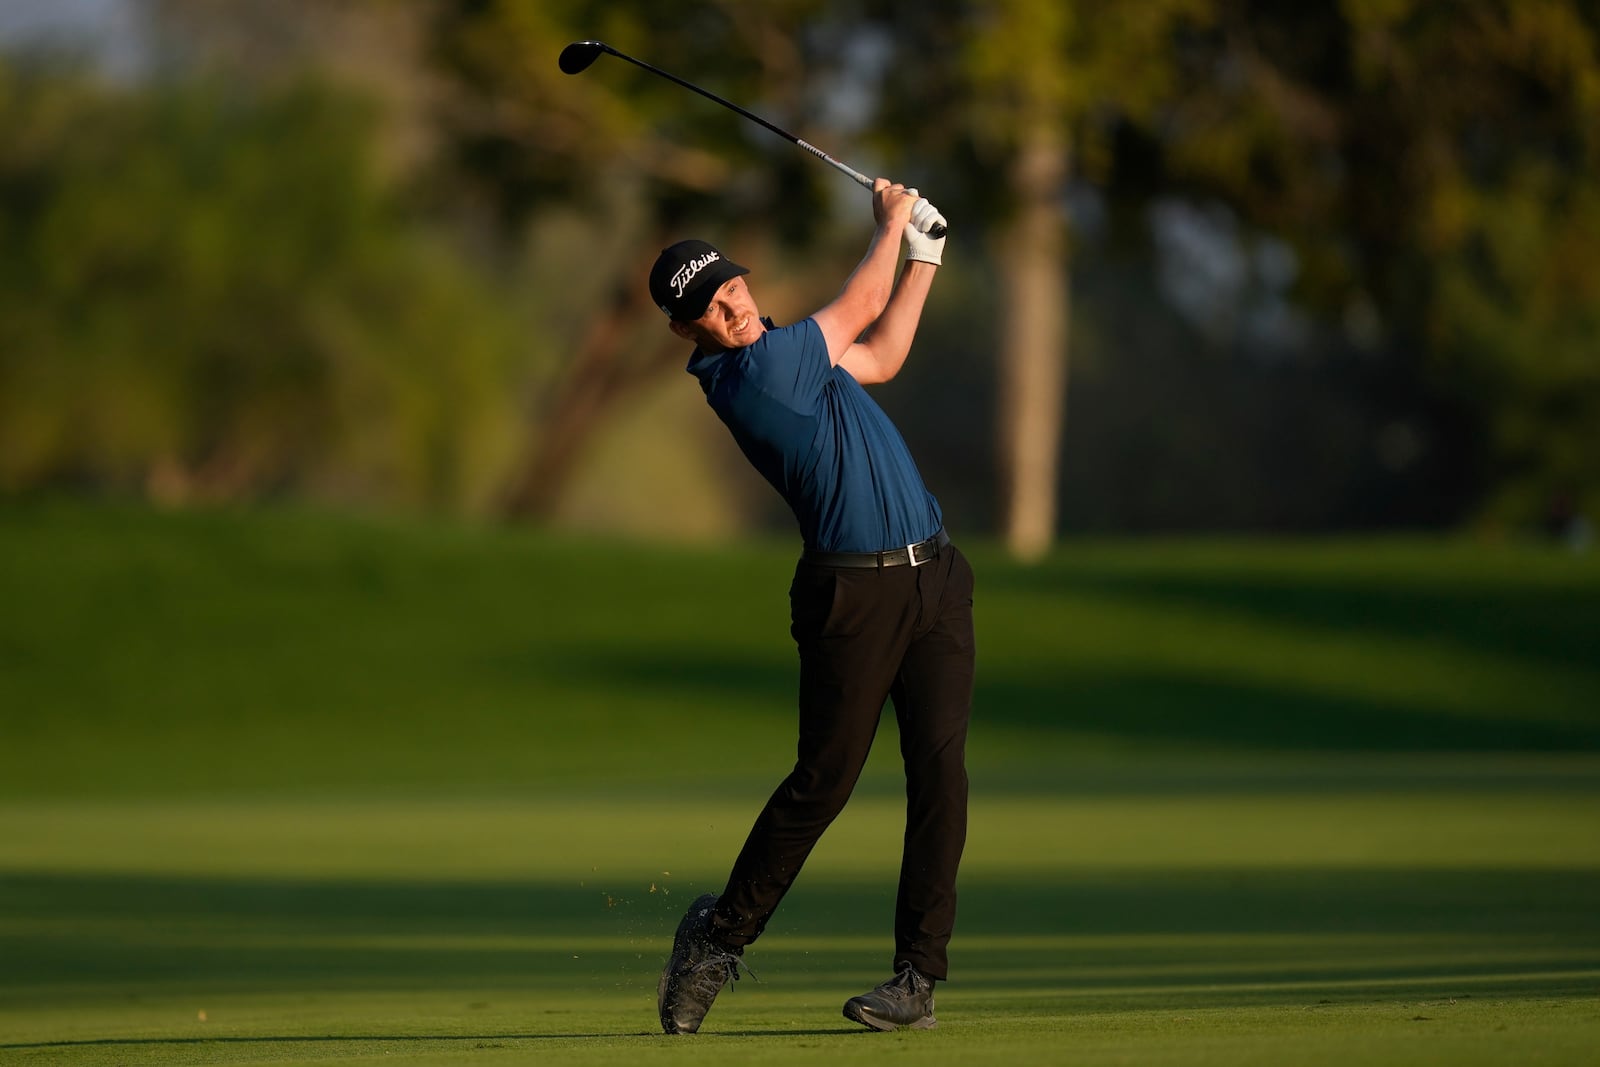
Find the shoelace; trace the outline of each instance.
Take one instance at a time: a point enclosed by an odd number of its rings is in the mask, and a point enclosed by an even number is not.
[[[690,996],[702,1002],[708,1002],[716,997],[726,983],[738,981],[741,966],[754,979],[759,982],[759,977],[739,956],[732,953],[715,952],[689,969],[683,984]]]
[[[909,968],[897,972],[895,976],[879,986],[878,991],[893,999],[900,1000],[906,1000],[918,995],[919,991],[916,973]]]

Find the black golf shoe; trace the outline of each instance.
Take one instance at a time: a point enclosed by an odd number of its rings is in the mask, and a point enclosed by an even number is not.
[[[714,894],[704,894],[692,904],[677,928],[671,955],[663,971],[658,987],[658,1008],[663,1031],[668,1034],[695,1033],[718,995],[731,979],[736,981],[741,960],[737,953],[714,942],[710,936],[712,910],[719,898]]]
[[[876,1030],[892,1031],[904,1026],[914,1029],[933,1029],[937,1024],[933,991],[934,980],[922,974],[908,963],[900,963],[895,975],[868,993],[852,998],[845,1003],[843,1013],[846,1018]]]

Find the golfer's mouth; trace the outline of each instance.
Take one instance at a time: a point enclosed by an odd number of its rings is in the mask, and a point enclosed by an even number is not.
[[[750,316],[746,315],[734,323],[730,331],[732,335],[737,336],[742,333],[750,323]]]

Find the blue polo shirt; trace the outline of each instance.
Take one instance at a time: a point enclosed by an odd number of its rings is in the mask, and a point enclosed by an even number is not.
[[[695,350],[686,369],[699,380],[710,406],[727,426],[749,461],[782,496],[794,513],[807,549],[834,552],[878,552],[925,540],[942,528],[940,505],[926,487],[901,435],[878,405],[845,369],[830,364],[825,340],[818,325],[810,318],[788,327],[769,330],[747,347],[711,354]]]

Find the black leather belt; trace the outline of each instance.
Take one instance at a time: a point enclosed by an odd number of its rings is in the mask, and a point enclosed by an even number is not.
[[[822,552],[806,549],[801,557],[804,562],[820,566],[854,568],[879,568],[909,565],[915,567],[930,561],[938,556],[942,548],[952,543],[948,535],[942,527],[939,532],[929,539],[899,548],[879,552],[861,553]]]

